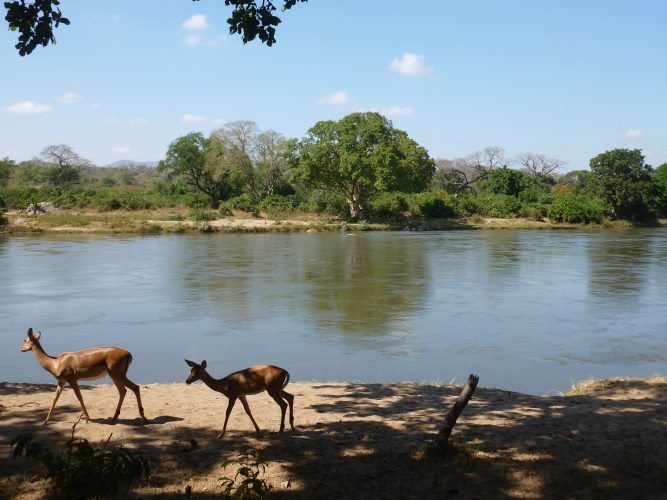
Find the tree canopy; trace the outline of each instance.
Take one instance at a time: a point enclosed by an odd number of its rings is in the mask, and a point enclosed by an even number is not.
[[[654,215],[657,190],[657,186],[654,181],[652,168],[644,163],[644,157],[639,149],[616,149],[599,154],[590,160],[591,171],[595,174],[602,196],[610,204],[613,217],[634,220],[639,220],[649,218]]]
[[[15,46],[22,57],[29,54],[38,46],[46,46],[50,43],[56,43],[54,31],[60,24],[69,25],[71,21],[63,15],[59,8],[60,0],[14,0],[3,3],[6,10],[5,19],[8,23],[10,30],[19,32],[18,42]],[[244,0],[225,0],[225,6],[234,6],[231,15],[227,20],[230,33],[241,35],[244,43],[251,41],[258,37],[261,41],[269,46],[276,42],[275,35],[277,25],[281,23],[281,19],[275,15],[278,4],[283,12],[298,4],[309,0],[282,0],[282,5],[276,0]]]
[[[357,219],[364,217],[368,212],[368,201],[373,194],[382,191],[419,192],[429,185],[436,166],[425,148],[421,147],[403,131],[395,128],[387,118],[375,112],[351,113],[339,121],[320,121],[311,128],[303,139],[293,144],[291,162],[293,178],[302,182],[308,187],[327,190],[343,196],[347,200],[352,218]]]

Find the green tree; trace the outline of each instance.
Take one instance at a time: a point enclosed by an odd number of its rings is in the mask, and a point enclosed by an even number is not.
[[[484,184],[484,190],[489,193],[513,196],[517,196],[527,187],[528,183],[526,179],[527,175],[519,171],[504,166],[490,172],[488,179]]]
[[[403,131],[394,128],[390,121],[376,112],[351,113],[339,121],[323,121],[316,123],[302,140],[294,143],[291,159],[292,174],[294,179],[302,182],[308,187],[327,190],[344,196],[348,203],[351,217],[355,220],[367,216],[369,198],[377,192],[388,191],[418,192],[424,189],[429,185],[436,166],[425,149],[420,146]]]
[[[0,160],[0,188],[7,186],[9,180],[17,166],[15,162],[7,157]]]
[[[219,178],[207,165],[207,156],[209,148],[209,140],[200,133],[193,132],[178,138],[169,145],[165,158],[158,164],[158,171],[166,173],[183,179],[185,183],[209,196],[212,203],[219,201],[222,195],[221,183]]]
[[[590,196],[601,196],[600,190],[600,186],[596,181],[596,177],[594,173],[588,170],[573,170],[559,177],[556,184],[558,188],[556,191],[564,192],[568,194]]]
[[[590,167],[595,176],[603,198],[610,204],[613,217],[631,220],[640,220],[649,218],[655,215],[658,191],[652,175],[652,168],[644,163],[644,157],[639,149],[615,149],[598,155],[590,160]]]
[[[70,20],[63,16],[59,8],[60,0],[16,0],[3,3],[7,11],[5,19],[8,23],[10,30],[19,32],[18,42],[15,46],[21,56],[29,54],[39,45],[46,46],[50,43],[55,43],[54,29],[61,24],[70,25]],[[225,0],[225,5],[233,6],[232,15],[227,20],[230,33],[241,35],[244,43],[251,41],[257,37],[269,46],[276,42],[275,35],[276,27],[282,20],[274,14],[280,2],[273,0],[262,0],[260,4],[257,0]],[[298,3],[308,0],[282,0],[281,10],[286,11]]]
[[[654,175],[654,179],[658,185],[659,195],[659,205],[658,210],[661,216],[667,216],[667,163],[664,163],[655,169]]]

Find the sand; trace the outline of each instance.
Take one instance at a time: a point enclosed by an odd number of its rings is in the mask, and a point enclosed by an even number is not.
[[[86,386],[82,393],[92,421],[76,425],[74,436],[102,444],[113,432],[110,444],[124,446],[148,458],[153,469],[150,485],[134,485],[129,497],[182,498],[188,486],[196,499],[212,497],[220,494],[219,478],[234,471],[223,471],[222,462],[248,450],[258,450],[267,467],[264,477],[272,487],[271,498],[667,498],[667,378],[656,377],[648,379],[611,380],[586,389],[586,395],[559,397],[538,397],[479,386],[453,431],[451,449],[443,460],[425,453],[460,388],[412,384],[291,383],[286,389],[295,395],[295,431],[279,435],[280,410],[266,393],[247,398],[262,432],[258,437],[240,403],[234,408],[224,439],[216,439],[223,423],[227,399],[199,383],[189,386],[183,383],[144,385],[140,387],[149,424],[141,425],[134,396],[128,393],[118,424],[109,423],[117,401],[117,390],[111,385]],[[24,429],[55,448],[68,439],[81,412],[72,389],[64,390],[49,425],[41,425],[53,398],[54,385],[0,383],[0,498],[44,498],[49,484],[42,468],[22,458],[12,461],[9,441]]]

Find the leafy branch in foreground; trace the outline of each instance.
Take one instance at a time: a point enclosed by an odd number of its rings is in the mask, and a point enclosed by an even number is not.
[[[121,490],[128,491],[131,481],[143,475],[147,481],[150,476],[150,466],[145,458],[134,454],[121,446],[107,448],[111,435],[101,447],[92,446],[86,439],[74,439],[74,429],[72,436],[57,456],[40,442],[35,441],[32,433],[23,432],[11,441],[14,459],[22,455],[34,462],[42,464],[47,470],[47,476],[52,482],[52,490],[57,494],[67,498],[83,499],[94,498],[105,498]]]
[[[250,450],[239,457],[239,460],[229,459],[224,461],[222,467],[226,469],[229,465],[238,465],[234,478],[224,477],[220,479],[223,487],[223,497],[229,499],[262,499],[269,491],[272,487],[263,479],[259,479],[259,475],[265,473],[267,463],[261,460],[257,451]]]

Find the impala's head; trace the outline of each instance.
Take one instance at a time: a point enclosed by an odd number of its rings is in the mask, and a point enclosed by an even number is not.
[[[185,362],[191,367],[191,371],[189,375],[186,380],[186,384],[190,384],[198,380],[200,380],[202,375],[205,370],[207,365],[205,360],[198,364],[192,361],[186,359]]]
[[[20,348],[20,351],[23,352],[30,351],[37,342],[41,336],[41,332],[33,333],[32,328],[29,328],[26,336],[24,342]]]

